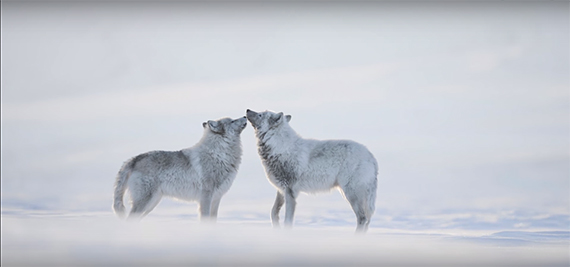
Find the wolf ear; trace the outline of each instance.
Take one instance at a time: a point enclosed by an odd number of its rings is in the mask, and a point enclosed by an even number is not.
[[[276,116],[274,120],[276,122],[280,122],[282,119],[284,115],[283,112],[279,112]]]
[[[286,115],[285,117],[288,123],[289,121],[290,123],[292,116],[291,115]]]
[[[270,125],[273,125],[280,124],[283,118],[283,112],[279,112],[281,113],[273,114],[271,115],[268,121]]]
[[[222,128],[221,124],[215,121],[208,120],[210,121],[206,122],[208,123],[209,127],[212,131],[217,133],[221,133],[223,129]]]

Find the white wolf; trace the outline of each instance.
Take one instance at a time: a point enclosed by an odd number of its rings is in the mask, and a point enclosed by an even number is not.
[[[227,118],[203,123],[204,133],[200,141],[192,147],[178,151],[153,151],[138,155],[125,162],[117,175],[114,192],[114,211],[120,217],[124,217],[125,209],[123,202],[123,196],[128,186],[132,201],[132,208],[128,218],[141,218],[148,214],[160,201],[163,195],[190,201],[199,201],[199,211],[201,220],[216,220],[219,205],[222,197],[230,188],[237,173],[242,153],[240,134],[247,124],[246,117],[234,120]]]
[[[296,198],[300,192],[313,193],[321,191],[328,191],[333,188],[338,188],[355,212],[357,220],[357,231],[366,232],[375,208],[378,166],[374,157],[364,145],[348,140],[331,140],[321,141],[301,138],[289,125],[290,115],[284,116],[282,112],[276,113],[268,111],[257,113],[248,109],[246,113],[248,119],[254,128],[258,143],[258,151],[269,180],[278,190],[275,202],[271,214],[272,223],[275,227],[279,227],[279,212],[283,204],[286,204],[285,218],[284,222],[286,227],[292,227]]]

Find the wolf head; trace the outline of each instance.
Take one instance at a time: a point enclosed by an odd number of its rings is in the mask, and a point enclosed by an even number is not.
[[[256,131],[261,132],[266,132],[271,129],[278,127],[284,123],[288,123],[291,119],[291,115],[284,115],[283,112],[276,113],[269,111],[260,112],[258,113],[248,109],[246,112],[247,118],[250,122]]]
[[[233,120],[230,118],[224,118],[217,120],[210,120],[202,124],[204,129],[211,132],[215,134],[226,136],[239,136],[247,124],[247,120],[245,116],[238,119]]]

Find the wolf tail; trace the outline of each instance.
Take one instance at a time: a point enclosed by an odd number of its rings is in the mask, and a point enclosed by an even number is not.
[[[123,201],[124,194],[127,188],[127,182],[129,178],[132,171],[135,162],[131,159],[124,163],[117,175],[114,188],[114,200],[113,209],[116,215],[121,218],[125,218],[125,209]]]

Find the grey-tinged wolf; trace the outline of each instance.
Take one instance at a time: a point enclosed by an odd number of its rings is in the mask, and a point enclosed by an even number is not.
[[[289,125],[292,116],[266,111],[257,113],[248,109],[246,113],[246,117],[254,128],[257,139],[258,151],[270,183],[277,188],[277,195],[271,213],[271,219],[274,227],[279,227],[279,211],[284,203],[286,207],[284,223],[287,228],[292,227],[296,202],[296,198],[300,192],[313,193],[324,191],[329,191],[333,188],[338,188],[341,193],[350,204],[356,216],[357,222],[356,232],[366,232],[375,208],[378,166],[374,157],[365,146],[350,140],[327,140],[323,141],[301,138]]]
[[[229,190],[236,176],[241,160],[242,150],[241,146],[240,135],[247,124],[246,117],[237,119],[223,118],[216,121],[210,120],[202,124],[204,130],[203,137],[195,146],[177,151],[153,151],[141,154],[130,159],[124,163],[117,176],[114,191],[114,211],[120,217],[125,217],[125,208],[123,204],[123,196],[127,188],[130,192],[132,205],[128,218],[142,218],[154,209],[164,195],[183,200],[199,202],[199,212],[201,221],[216,221],[218,209],[222,196]]]

